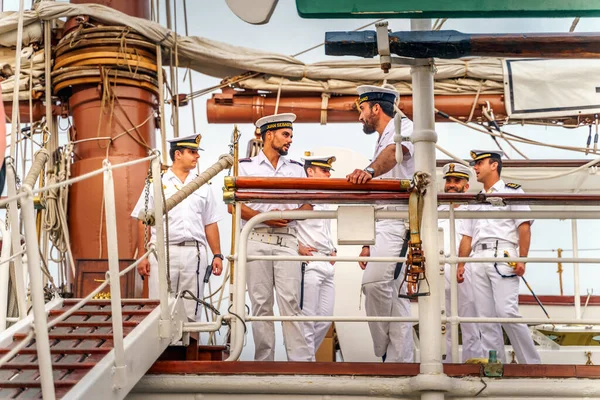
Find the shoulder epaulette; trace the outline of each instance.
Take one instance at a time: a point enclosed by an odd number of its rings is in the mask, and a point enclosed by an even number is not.
[[[243,159],[239,159],[238,162],[242,163],[243,162],[250,162],[253,160],[250,158],[241,158]]]
[[[506,183],[505,186],[512,189],[517,189],[521,188],[521,185],[520,184],[512,183]]]
[[[290,159],[290,162],[298,165],[302,167],[304,167],[304,164],[295,160]]]

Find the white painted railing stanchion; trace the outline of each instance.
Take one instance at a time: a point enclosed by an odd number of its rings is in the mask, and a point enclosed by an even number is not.
[[[110,286],[113,339],[113,347],[115,354],[115,361],[113,381],[115,391],[121,389],[126,384],[126,370],[124,348],[121,295],[118,247],[117,236],[117,225],[113,175],[112,170],[108,169],[104,171],[104,199],[106,230],[107,249],[109,272],[108,277]],[[102,163],[106,167],[111,164],[106,158]]]
[[[24,224],[26,246],[28,261],[28,267],[30,282],[36,345],[37,354],[43,398],[47,400],[54,400],[55,396],[50,349],[49,336],[47,328],[47,318],[45,308],[43,285],[41,273],[41,263],[37,238],[34,203],[33,197],[30,187],[24,185],[21,190],[26,192],[27,196],[21,200],[21,214]],[[13,229],[17,230],[15,226]]]
[[[155,248],[158,266],[158,273],[159,295],[161,320],[160,333],[161,338],[167,338],[171,336],[170,327],[170,312],[168,304],[169,288],[167,277],[167,263],[165,249],[165,234],[163,212],[164,214],[164,207],[162,199],[162,179],[160,165],[160,159],[157,155],[151,162],[152,185],[154,202],[156,242],[156,248]]]

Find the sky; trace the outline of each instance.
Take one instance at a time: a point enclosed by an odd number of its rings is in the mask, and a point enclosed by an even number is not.
[[[366,19],[309,20],[298,17],[293,0],[280,0],[269,24],[256,26],[245,23],[233,14],[223,0],[195,0],[187,2],[187,15],[190,36],[199,36],[239,46],[285,54],[297,53],[322,42],[326,31],[351,30],[370,22]],[[362,126],[357,123],[319,125],[315,124],[300,124],[296,126],[294,140],[290,153],[290,158],[299,159],[305,151],[318,147],[347,147],[370,159],[372,155],[375,137],[362,134]],[[208,124],[206,118],[206,101],[211,97],[207,95],[195,100],[196,132],[193,132],[191,106],[180,109],[180,137],[199,132],[203,135],[202,144],[206,151],[202,153],[200,170],[204,169],[217,160],[219,155],[227,152],[233,128],[232,124]],[[568,32],[573,18],[553,19],[449,19],[443,29],[454,29],[467,33]],[[531,256],[554,256],[556,248],[571,249],[571,221],[538,221],[533,226],[533,232]],[[437,123],[438,143],[453,153],[466,158],[470,148],[496,148],[491,139],[471,130],[448,123]],[[560,128],[511,126],[508,131],[545,142],[583,146],[587,137],[587,128],[568,130]],[[558,294],[558,280],[555,264],[539,265],[529,264],[528,279],[538,294]],[[598,221],[579,221],[579,245],[583,257],[600,257],[600,251],[591,251],[600,247],[596,233]],[[531,158],[584,158],[580,154],[520,144],[519,148]],[[581,288],[584,295],[588,288],[600,293],[599,265],[580,265]],[[222,210],[224,218],[220,224],[223,252],[229,254],[230,220],[223,204]],[[219,84],[219,79],[193,72],[193,89],[197,90]],[[324,56],[323,46],[298,57],[303,62],[315,62],[338,58]],[[597,30],[599,19],[582,18],[575,32],[589,32]],[[239,124],[242,133],[240,152],[245,155],[247,141],[253,137],[253,125]],[[571,265],[565,264],[564,282],[565,294],[573,294],[573,270]],[[184,34],[183,0],[171,1],[177,5],[178,33]],[[389,27],[394,31],[409,30],[409,20],[389,20]],[[212,190],[220,199],[222,182],[222,174],[213,180]],[[4,0],[4,10],[18,10],[18,0]],[[188,82],[180,81],[179,86],[182,93],[188,91]],[[173,137],[172,126],[167,126],[168,138]],[[562,256],[569,257],[572,253],[565,251]],[[521,287],[521,293],[527,293],[526,287]],[[517,160],[519,154],[509,154]],[[439,158],[448,158],[438,153]],[[361,169],[367,165],[356,165]],[[26,9],[30,2],[25,0]]]

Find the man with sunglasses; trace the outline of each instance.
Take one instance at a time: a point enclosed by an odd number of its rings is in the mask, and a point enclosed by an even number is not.
[[[170,275],[172,290],[176,293],[188,290],[201,300],[204,295],[204,278],[208,267],[216,275],[221,275],[223,257],[221,253],[219,229],[217,223],[221,218],[218,208],[218,204],[208,185],[204,185],[168,212]],[[197,175],[195,171],[199,155],[201,135],[197,134],[186,137],[181,137],[170,140],[170,157],[173,163],[162,177],[162,181],[165,199],[169,198],[194,179]],[[155,256],[151,255],[138,265],[138,273],[143,277],[149,277],[149,298],[158,299],[158,264]],[[141,210],[154,208],[154,198],[151,184],[142,193],[131,215],[132,217],[137,218]],[[184,299],[184,305],[188,318],[194,321],[199,321],[201,316],[199,304],[196,300]],[[139,220],[138,239],[138,256],[145,253],[144,240],[148,228]],[[156,232],[154,226],[151,230],[151,243],[156,242]],[[211,265],[209,265],[207,247],[210,247],[213,257]]]
[[[530,245],[531,235],[530,227],[533,221],[529,219],[497,219],[493,220],[480,218],[463,221],[461,234],[463,235],[459,249],[459,257],[468,257],[472,250],[473,262],[469,263],[477,316],[482,317],[521,318],[518,310],[519,276],[524,276],[526,264],[519,261],[514,269],[505,262],[499,260],[495,262],[477,262],[477,258],[502,257],[527,257]],[[472,159],[471,163],[476,173],[478,182],[483,184],[482,193],[490,194],[499,193],[524,193],[518,184],[504,182],[501,177],[503,151],[472,150],[470,154]],[[518,362],[524,364],[540,364],[541,360],[526,324],[503,324],[514,350]],[[496,324],[480,323],[483,351],[496,350],[501,361],[506,363],[506,357],[502,332]],[[487,204],[468,207],[473,210],[494,211],[527,211],[531,209],[526,205],[512,205],[497,207]],[[459,283],[464,282],[465,270],[465,263],[458,263],[457,278]]]

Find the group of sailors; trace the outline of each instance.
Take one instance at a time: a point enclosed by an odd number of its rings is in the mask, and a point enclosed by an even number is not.
[[[273,316],[275,297],[281,316],[332,316],[334,304],[334,262],[310,261],[311,256],[335,256],[337,252],[331,232],[330,220],[297,220],[275,219],[257,225],[250,234],[247,250],[253,256],[306,256],[306,262],[259,260],[248,262],[247,287],[253,316]],[[456,220],[458,256],[474,258],[469,264],[460,263],[457,268],[458,292],[458,315],[462,317],[483,317],[518,318],[519,277],[525,273],[525,263],[477,262],[477,258],[528,256],[532,220],[500,219]],[[188,290],[202,297],[207,269],[218,275],[222,272],[222,257],[217,223],[221,218],[216,208],[217,201],[205,185],[169,212],[169,247],[172,291]],[[374,179],[412,179],[414,172],[414,145],[409,139],[395,144],[394,105],[399,94],[395,90],[375,86],[360,86],[358,102],[364,134],[379,134],[371,164],[356,169],[346,177],[349,182],[362,184]],[[302,163],[286,157],[293,140],[294,114],[277,114],[259,119],[255,125],[260,131],[264,146],[257,156],[239,160],[239,176],[269,177],[328,178],[336,159],[332,156],[307,156]],[[363,270],[362,287],[367,315],[375,317],[407,317],[411,315],[409,299],[398,296],[406,293],[406,285],[402,284],[404,273],[395,262],[359,262]],[[489,350],[496,350],[501,361],[506,362],[502,327],[506,331],[519,363],[541,363],[529,330],[525,324],[461,324],[463,349],[462,360],[486,357]],[[462,193],[468,189],[473,169],[484,193],[523,193],[519,185],[504,182],[501,178],[503,152],[475,150],[470,153],[472,169],[458,162],[443,166],[444,192]],[[415,362],[412,322],[369,322],[375,355],[385,362]],[[170,140],[170,156],[173,164],[162,178],[165,197],[169,197],[194,178],[201,135]],[[285,350],[289,361],[312,361],[330,326],[330,322],[286,322],[282,323]],[[363,246],[359,256],[398,257],[407,238],[406,220],[376,220],[376,244]],[[255,321],[252,325],[256,361],[273,361],[275,357],[275,331],[273,322]],[[263,212],[278,210],[324,210],[330,205],[242,203],[242,223]],[[152,255],[150,261],[139,263],[138,272],[149,279],[150,298],[158,297],[157,261]],[[152,190],[145,189],[131,215],[136,218],[141,210],[153,208]],[[200,315],[196,300],[184,300],[189,319],[200,320]],[[139,222],[139,254],[144,254],[146,227]],[[410,137],[414,124],[403,117],[401,129],[403,137]],[[450,267],[446,266],[447,311],[449,307]],[[529,210],[528,206],[508,205],[494,210]],[[489,205],[463,206],[458,209],[492,209]],[[402,145],[403,161],[396,163],[396,148]],[[451,361],[449,328],[447,334],[447,361]],[[406,210],[406,206],[390,205],[389,210]],[[445,232],[449,232],[448,221],[439,221]],[[207,262],[207,247],[213,255],[212,263]]]

